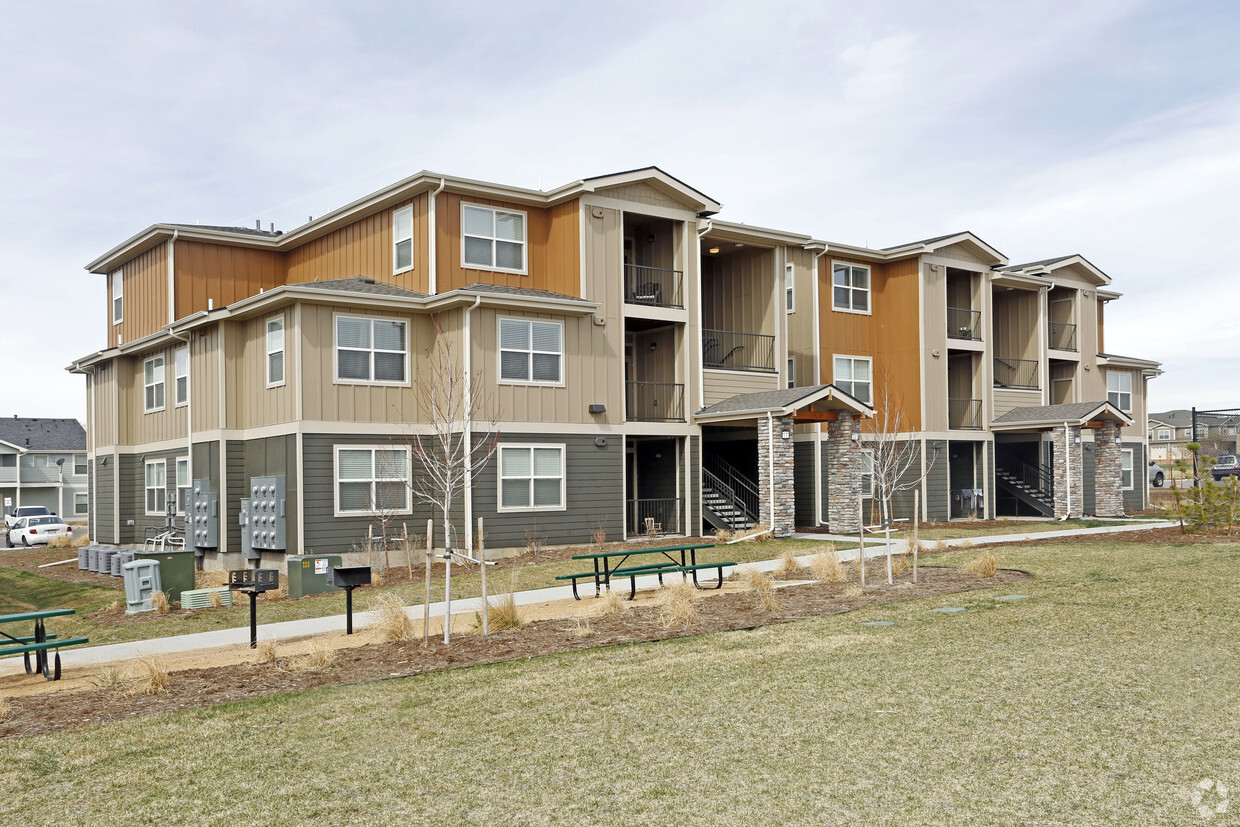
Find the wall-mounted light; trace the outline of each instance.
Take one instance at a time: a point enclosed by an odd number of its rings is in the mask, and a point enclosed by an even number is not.
[[[1115,437],[1114,440],[1114,445],[1118,446],[1122,445],[1122,441],[1121,437]]]
[[[787,440],[791,439],[792,435],[790,430],[785,428],[781,430],[781,434],[780,435],[782,440]]]
[[[653,233],[649,233],[646,239],[647,243],[653,243],[655,240],[655,236]]]
[[[708,252],[711,254],[717,254],[721,251],[719,247],[711,247],[713,248],[709,248]]]
[[[1081,444],[1082,440],[1081,436],[1079,435],[1078,435],[1074,437],[1074,443],[1077,444]]]
[[[861,437],[860,432],[853,432],[850,437],[853,442],[860,443],[861,441]]]
[[[656,342],[652,342],[649,347],[649,350],[652,352],[656,351],[658,347],[658,343]]]
[[[601,414],[606,413],[606,409],[604,404],[597,403],[593,403],[588,406],[588,412],[592,414]]]

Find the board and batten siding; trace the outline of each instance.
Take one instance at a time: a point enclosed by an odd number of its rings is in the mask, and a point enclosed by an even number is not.
[[[293,421],[296,417],[295,396],[300,375],[293,338],[293,307],[286,308],[229,325],[226,349],[226,402],[228,427],[245,429]],[[277,317],[284,321],[284,383],[273,387],[267,388],[266,324]]]
[[[94,374],[91,378],[90,386],[93,397],[93,405],[87,406],[93,409],[94,414],[91,422],[93,441],[91,445],[92,451],[118,444],[117,422],[114,408],[117,390],[117,368],[118,358],[97,364],[94,368]]]
[[[164,347],[130,357],[119,357],[113,362],[117,365],[120,387],[118,405],[121,427],[119,435],[120,444],[137,445],[174,439],[183,439],[187,436],[188,418],[186,406],[175,406],[175,372],[174,347]],[[164,357],[164,406],[162,410],[145,412],[145,361],[159,356]]]
[[[178,319],[213,307],[217,309],[284,284],[286,280],[284,254],[276,251],[252,249],[207,242],[177,240],[175,250],[175,312]],[[166,319],[166,291],[164,316]]]
[[[783,304],[777,308],[773,306],[775,291],[775,250],[746,249],[742,252],[716,255],[704,254],[702,260],[702,323],[704,329],[771,335],[777,334],[776,311],[784,312]],[[778,295],[782,301],[784,293],[781,284]]]
[[[703,371],[704,387],[703,406],[709,406],[738,394],[775,390],[779,388],[779,374],[743,371],[714,370],[708,369]]]
[[[799,386],[811,386],[818,383],[814,367],[815,352],[813,348],[814,326],[816,320],[814,312],[813,293],[814,282],[813,269],[814,253],[799,247],[784,247],[786,262],[793,264],[794,278],[794,312],[787,315],[786,335],[788,356],[795,359],[794,385]]]
[[[1016,408],[1041,405],[1041,390],[1018,390],[994,388],[993,393],[993,415],[996,419]]]
[[[220,420],[220,363],[223,356],[220,343],[225,323],[218,323],[204,329],[192,332],[190,339],[190,426],[194,433],[222,428]]]
[[[118,343],[127,343],[155,333],[168,323],[167,270],[168,244],[161,244],[131,259],[118,269],[123,275],[122,322],[113,324],[113,288],[111,276],[107,277],[107,347],[115,347]]]

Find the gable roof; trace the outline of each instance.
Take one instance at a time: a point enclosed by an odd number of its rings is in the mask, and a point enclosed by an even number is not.
[[[639,181],[649,184],[680,200],[693,205],[698,213],[713,214],[722,209],[721,203],[654,165],[646,167],[586,178],[565,187],[581,186],[588,191],[595,191],[601,188],[618,186]]]
[[[77,419],[31,418],[23,418],[13,417],[0,419],[0,440],[23,450],[48,451],[46,450],[83,451],[87,447],[85,430]]]
[[[943,248],[957,244],[962,244],[972,247],[982,253],[983,257],[990,259],[992,264],[1006,264],[1008,260],[1005,255],[970,231],[966,231],[910,242],[890,247],[882,248],[881,252],[889,254],[931,253]]]
[[[873,409],[830,383],[814,386],[789,388],[767,391],[738,394],[701,409],[694,415],[697,420],[725,421],[752,418],[769,414],[776,416],[786,416],[798,410],[823,401],[834,403],[831,408],[868,416],[873,416]]]
[[[1096,285],[1105,285],[1111,283],[1111,278],[1079,253],[1069,255],[1001,267],[996,269],[1006,272],[1025,275],[1051,275],[1054,271],[1071,266],[1076,266],[1083,270],[1091,276]]]
[[[1134,424],[1132,418],[1108,401],[1086,402],[1041,406],[1015,407],[992,421],[992,430],[1008,430],[1024,427],[1050,427],[1061,426],[1066,423],[1074,425],[1083,425],[1092,420],[1114,420],[1122,426]]]

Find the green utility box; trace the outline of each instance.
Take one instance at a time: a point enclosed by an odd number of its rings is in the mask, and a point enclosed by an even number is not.
[[[341,590],[328,582],[328,574],[331,568],[342,565],[342,557],[338,555],[306,555],[287,557],[287,574],[288,596],[292,598],[299,598],[308,595]]]
[[[134,560],[151,560],[159,562],[161,587],[169,602],[180,601],[182,591],[194,590],[196,566],[194,551],[166,551],[135,551]]]

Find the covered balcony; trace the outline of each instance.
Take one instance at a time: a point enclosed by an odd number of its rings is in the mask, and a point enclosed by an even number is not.
[[[703,339],[703,367],[715,369],[767,372],[774,373],[776,369],[775,360],[775,337],[771,335],[744,333],[735,331],[704,329],[702,333]]]
[[[1002,357],[994,357],[993,366],[993,379],[995,388],[1026,389],[1040,389],[1038,364],[1037,360]]]
[[[677,233],[678,222],[630,213],[626,213],[624,219],[624,272],[623,276],[624,300],[626,304],[679,309],[684,307],[684,272],[678,266],[680,255]]]
[[[677,356],[683,336],[683,326],[640,319],[626,319],[625,372],[625,408],[627,421],[666,422],[683,422],[685,418],[685,384],[677,381],[679,360]]]
[[[973,308],[979,307],[978,287],[979,278],[975,273],[948,267],[946,279],[946,309],[947,335],[949,339],[965,341],[982,341],[981,312]]]

